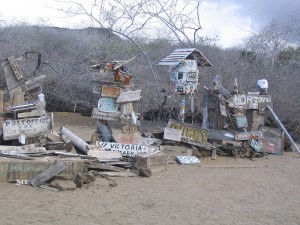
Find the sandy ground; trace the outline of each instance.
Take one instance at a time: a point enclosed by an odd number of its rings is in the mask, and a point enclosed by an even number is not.
[[[148,178],[137,177],[127,178],[114,178],[118,185],[110,188],[107,180],[97,177],[96,181],[80,189],[73,191],[54,192],[44,189],[6,183],[0,183],[0,209],[1,224],[110,224],[114,225],[123,224],[151,225],[178,224],[287,224],[300,224],[300,158],[296,152],[289,152],[279,156],[270,155],[253,161],[246,159],[220,158],[216,160],[202,159],[200,165],[187,165],[169,164],[166,171]],[[94,121],[87,117],[78,119],[78,114],[62,114],[55,114],[56,122],[56,128],[63,125],[82,137],[87,141],[94,129]]]

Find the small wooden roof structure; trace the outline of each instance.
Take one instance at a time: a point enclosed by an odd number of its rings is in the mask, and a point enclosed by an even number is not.
[[[175,66],[185,59],[187,59],[196,60],[197,62],[198,67],[206,67],[213,66],[211,62],[207,59],[206,58],[198,49],[194,48],[184,48],[182,49],[177,49],[173,51],[170,55],[163,59],[158,63],[158,65],[162,65]]]

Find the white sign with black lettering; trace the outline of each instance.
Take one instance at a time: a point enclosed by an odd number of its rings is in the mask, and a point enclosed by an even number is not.
[[[156,147],[151,147],[133,144],[124,144],[108,142],[101,142],[99,141],[95,143],[106,151],[117,151],[121,153],[122,153],[123,156],[132,156],[139,155],[156,151]]]
[[[46,116],[42,116],[44,117],[13,120],[9,120],[3,121],[3,139],[6,140],[10,140],[17,139],[21,134],[25,134],[28,137],[35,137],[41,134],[46,133],[50,130],[52,129],[52,125],[51,118]]]

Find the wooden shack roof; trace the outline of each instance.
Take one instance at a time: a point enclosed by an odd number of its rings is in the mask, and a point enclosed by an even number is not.
[[[173,51],[170,55],[163,59],[157,64],[160,65],[165,65],[174,66],[178,65],[181,61],[185,59],[189,59],[196,60],[197,62],[198,67],[205,67],[212,66],[211,62],[207,59],[206,58],[198,49],[194,48],[185,48],[183,49],[177,49]]]

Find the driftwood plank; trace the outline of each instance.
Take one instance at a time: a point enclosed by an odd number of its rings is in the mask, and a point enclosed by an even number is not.
[[[115,177],[133,177],[140,176],[137,173],[133,172],[108,172],[109,171],[102,172],[94,171],[92,172],[96,175],[104,176]]]
[[[125,169],[123,168],[118,167],[110,165],[104,164],[90,163],[86,163],[85,166],[86,167],[90,169],[96,169],[105,170],[119,172],[125,171]]]
[[[41,173],[37,175],[32,179],[30,181],[31,185],[35,187],[36,187],[42,184],[56,175],[63,171],[66,167],[64,163],[62,162],[60,162],[47,169]]]

